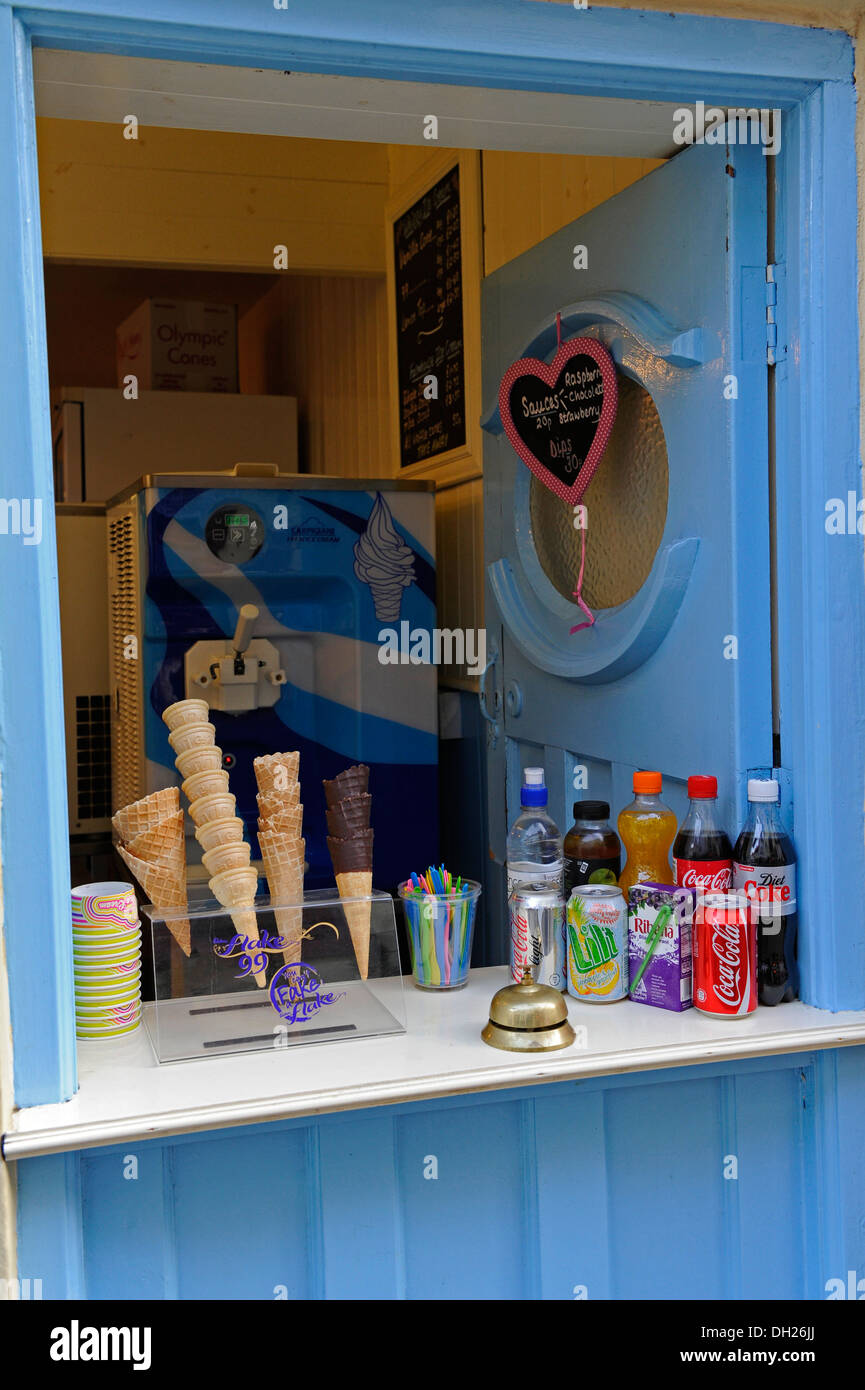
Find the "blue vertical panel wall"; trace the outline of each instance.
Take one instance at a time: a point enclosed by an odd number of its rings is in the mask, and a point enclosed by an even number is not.
[[[19,1273],[42,1281],[44,1298],[297,1299],[825,1299],[827,1282],[854,1269],[865,1278],[865,1133],[861,1110],[865,1048],[592,1079],[370,1110],[19,1161]]]

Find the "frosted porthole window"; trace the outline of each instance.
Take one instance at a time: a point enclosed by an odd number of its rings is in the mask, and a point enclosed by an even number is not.
[[[648,577],[663,534],[668,502],[668,462],[663,430],[653,399],[641,385],[620,374],[618,380],[618,408],[615,423],[604,455],[582,499],[588,510],[588,533],[583,595],[592,610],[617,606],[635,595]],[[580,567],[580,532],[574,528],[573,506],[556,497],[533,476],[530,491],[530,517],[535,549],[543,571],[557,590],[577,606],[573,598]]]

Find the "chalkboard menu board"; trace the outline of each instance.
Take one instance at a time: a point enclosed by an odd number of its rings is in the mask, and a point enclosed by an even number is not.
[[[422,463],[466,444],[466,404],[463,329],[463,302],[459,168],[457,164],[394,222],[394,277],[396,304],[397,362],[401,468]]]

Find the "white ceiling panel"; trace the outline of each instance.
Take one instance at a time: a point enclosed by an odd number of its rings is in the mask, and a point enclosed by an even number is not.
[[[421,84],[142,59],[114,55],[39,49],[34,51],[37,115],[117,124],[132,113],[142,125],[383,143],[436,146],[423,138],[424,117],[437,116],[439,147],[542,151],[591,155],[662,157],[675,153],[673,104],[445,85]]]

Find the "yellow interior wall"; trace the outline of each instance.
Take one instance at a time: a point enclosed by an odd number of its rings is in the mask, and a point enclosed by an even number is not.
[[[379,145],[161,128],[141,128],[138,140],[126,140],[117,124],[39,118],[37,132],[44,255],[61,261],[268,272],[274,269],[274,246],[285,245],[291,271],[384,274],[383,210],[387,189],[387,150]]]
[[[186,271],[187,297],[205,297],[211,284],[239,306],[240,387],[243,391],[295,395],[299,405],[300,459],[311,472],[349,476],[393,476],[398,469],[390,441],[390,395],[385,278],[385,204],[432,159],[441,158],[441,147],[389,146],[167,129],[143,129],[138,141],[125,141],[115,125],[42,119],[37,122],[44,253],[48,261],[48,316],[53,385],[113,385],[113,328],[148,292],[182,294]],[[659,161],[489,151],[482,156],[484,268],[489,273],[653,169]],[[478,628],[483,624],[483,524],[481,479],[437,491],[439,623],[445,627]],[[287,246],[289,272],[273,271],[273,246]],[[97,286],[88,291],[87,278],[103,265],[120,268]],[[443,679],[473,685],[460,670],[444,670]],[[89,268],[78,277],[60,274],[60,263]]]
[[[484,248],[484,269],[488,274],[625,188],[661,164],[661,160],[634,158],[607,158],[573,155],[490,151],[483,154]]]

